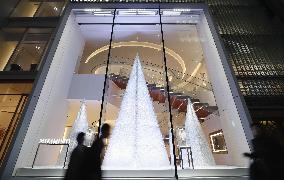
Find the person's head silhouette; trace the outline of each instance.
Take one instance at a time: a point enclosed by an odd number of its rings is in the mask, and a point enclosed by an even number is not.
[[[110,134],[110,125],[106,123],[104,123],[101,128],[101,137],[103,138],[107,138]]]
[[[264,130],[263,129],[259,123],[252,123],[251,126],[252,133],[254,137],[261,135],[265,134],[264,133]]]
[[[76,139],[78,144],[78,145],[82,145],[84,143],[85,137],[85,133],[84,132],[80,132],[80,134],[79,132]]]

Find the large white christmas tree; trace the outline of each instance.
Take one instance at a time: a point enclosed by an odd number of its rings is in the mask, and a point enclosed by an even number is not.
[[[201,125],[198,119],[190,99],[188,99],[187,111],[185,125],[186,134],[186,138],[187,144],[191,147],[192,151],[193,163],[195,168],[199,168],[211,166],[215,165],[215,162],[207,141],[202,129]]]
[[[150,97],[138,55],[137,54],[134,63],[121,105],[120,111],[114,127],[104,159],[102,166],[103,169],[112,169],[139,170],[143,169],[147,170],[162,169],[166,169],[170,168],[170,164],[161,132],[157,120],[153,107],[152,101]]]

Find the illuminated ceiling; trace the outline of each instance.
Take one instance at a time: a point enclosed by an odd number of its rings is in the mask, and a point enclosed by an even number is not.
[[[164,65],[161,56],[161,45],[160,26],[153,24],[148,25],[135,23],[155,22],[155,18],[148,16],[135,16],[135,18],[131,16],[118,16],[116,19],[116,23],[121,22],[121,23],[130,22],[133,24],[116,24],[113,29],[112,49],[110,55],[111,59],[123,59],[124,64],[122,69],[131,69],[130,66],[138,50],[145,67],[150,68],[153,64],[153,73],[149,76],[159,76],[158,79],[164,76],[154,72],[158,67],[163,67]],[[189,82],[194,81],[199,78],[201,74],[207,73],[205,68],[203,68],[203,52],[196,25],[192,24],[179,24],[175,25],[169,24],[164,24],[163,26],[165,47],[166,52],[167,66],[172,71],[174,81],[175,75],[177,80],[172,82],[172,89],[181,90],[194,89]],[[105,64],[108,54],[109,41],[111,37],[111,24],[103,23],[101,22],[111,22],[110,16],[83,16],[79,16],[75,18],[80,25],[81,32],[86,41],[85,48],[81,60],[81,64],[79,69],[79,73],[85,73],[104,72],[99,64]],[[190,18],[184,16],[174,19],[171,15],[168,19],[164,17],[164,21],[171,23],[178,23],[183,22],[187,23]],[[116,64],[116,68],[111,68],[111,70],[119,68],[119,64]],[[98,72],[95,68],[100,69]],[[145,74],[146,78],[147,80],[147,74]]]

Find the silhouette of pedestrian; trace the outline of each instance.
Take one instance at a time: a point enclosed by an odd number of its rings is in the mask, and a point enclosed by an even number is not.
[[[106,138],[108,138],[110,134],[110,125],[106,123],[102,125],[101,130],[101,135],[95,139],[90,148],[88,148],[85,161],[85,176],[87,176],[83,179],[90,180],[101,180],[102,176],[101,165],[103,159],[104,153],[104,149],[105,145],[103,140]]]
[[[252,141],[253,148],[253,152],[251,153],[244,153],[245,156],[250,158],[253,160],[250,166],[250,179],[253,180],[272,180],[277,179],[284,176],[282,175],[283,169],[283,148],[279,142],[278,143],[277,139],[266,133],[259,124],[253,123],[251,127],[254,135],[254,139]]]
[[[78,134],[76,139],[78,144],[75,148],[71,154],[70,159],[68,166],[68,168],[65,175],[65,180],[77,180],[82,179],[83,166],[83,162],[82,159],[84,158],[86,149],[86,146],[83,145],[85,138],[85,133],[82,132],[78,133]]]

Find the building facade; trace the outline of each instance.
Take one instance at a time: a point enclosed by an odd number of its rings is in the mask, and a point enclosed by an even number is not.
[[[213,155],[216,166],[239,167],[233,171],[224,170],[216,176],[223,176],[237,172],[239,176],[247,176],[245,172],[249,162],[241,154],[250,151],[250,141],[253,137],[249,126],[251,122],[257,122],[272,133],[283,126],[283,62],[283,23],[273,15],[262,2],[255,0],[246,1],[238,0],[163,1],[159,3],[150,1],[101,2],[91,1],[87,2],[75,1],[35,1],[22,0],[16,1],[2,2],[0,51],[1,107],[1,151],[1,175],[3,179],[46,176],[55,177],[61,176],[66,162],[66,140],[77,118],[76,114],[84,113],[79,109],[85,101],[90,133],[95,133],[104,121],[115,127],[115,121],[121,113],[121,106],[135,55],[139,53],[146,82],[171,166],[167,171],[156,171],[146,172],[153,177],[159,177],[162,172],[168,177],[214,176],[195,167],[197,174],[192,174],[194,166],[194,153],[183,153],[183,146],[193,150],[194,146],[183,142],[189,105],[193,107]],[[145,171],[137,171],[135,177],[144,177]],[[188,161],[181,157],[185,154],[192,158]],[[109,177],[118,177],[122,175],[110,173]]]

